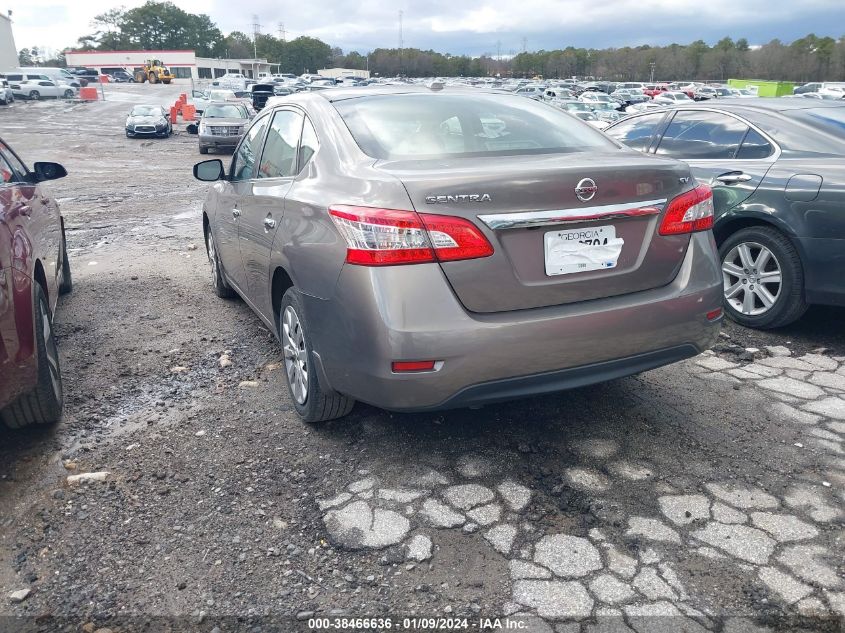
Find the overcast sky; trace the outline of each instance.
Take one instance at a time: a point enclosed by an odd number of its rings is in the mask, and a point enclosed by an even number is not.
[[[234,30],[252,32],[253,14],[257,14],[263,32],[277,33],[282,22],[290,37],[309,34],[346,50],[368,51],[378,47],[397,47],[399,38],[399,9],[403,10],[404,46],[473,55],[520,52],[524,43],[528,50],[562,48],[569,45],[599,48],[646,44],[688,43],[699,38],[712,44],[723,36],[746,37],[751,44],[762,44],[776,37],[789,42],[810,32],[837,37],[845,35],[845,0],[427,0],[423,2],[375,0],[256,0],[237,4],[228,0],[175,0],[175,4],[187,11],[208,13],[225,34]],[[92,32],[91,19],[97,14],[120,5],[128,7],[143,5],[143,0],[2,0],[13,12],[14,34],[18,48],[37,46],[58,49],[73,46],[81,35]]]

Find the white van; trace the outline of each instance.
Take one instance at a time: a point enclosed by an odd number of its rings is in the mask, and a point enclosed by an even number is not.
[[[229,72],[211,82],[211,86],[214,88],[227,89],[237,91],[242,91],[246,90],[247,80],[243,74],[234,72]]]
[[[64,68],[52,67],[20,67],[9,72],[18,73],[30,76],[34,78],[37,76],[45,76],[56,83],[69,85],[78,88],[80,87],[79,78],[75,76]]]

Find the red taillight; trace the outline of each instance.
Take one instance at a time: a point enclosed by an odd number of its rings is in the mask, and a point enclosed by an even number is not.
[[[463,218],[430,214],[420,214],[428,234],[438,260],[443,261],[451,261],[486,257],[493,254],[493,247],[475,225]]]
[[[714,216],[713,196],[710,187],[706,185],[700,185],[695,188],[676,197],[669,203],[659,230],[659,235],[675,235],[707,230],[713,228]]]
[[[347,244],[347,263],[370,266],[406,264],[440,261],[451,261],[489,256],[494,252],[489,242],[476,226],[462,218],[429,214],[420,215],[412,211],[383,209],[342,205],[336,205],[329,208],[329,213]]]
[[[434,371],[436,361],[432,360],[430,361],[396,361],[392,362],[392,370],[394,373],[409,372]]]

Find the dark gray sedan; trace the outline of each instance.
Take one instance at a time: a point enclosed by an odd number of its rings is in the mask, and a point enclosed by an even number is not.
[[[130,138],[155,136],[158,137],[168,137],[172,132],[172,125],[169,120],[165,108],[158,105],[137,105],[132,108],[125,122],[125,130],[126,136]]]
[[[227,170],[219,160],[201,162],[193,168],[196,178],[214,182],[203,207],[204,229],[214,288],[219,296],[241,295],[282,342],[286,375],[294,407],[306,421],[319,421],[346,415],[355,400],[401,411],[463,407],[577,387],[635,373],[699,354],[716,340],[721,319],[721,279],[712,232],[713,208],[710,187],[695,185],[688,167],[678,161],[641,157],[571,115],[533,100],[481,90],[370,87],[333,89],[275,99],[254,119]]]
[[[607,128],[606,133],[640,151],[687,161],[696,179],[713,187],[716,218],[714,233],[719,246],[723,276],[725,307],[729,316],[747,327],[768,328],[783,326],[799,318],[810,303],[845,305],[845,104],[792,99],[720,99],[716,102],[684,105],[669,110],[633,116]]]

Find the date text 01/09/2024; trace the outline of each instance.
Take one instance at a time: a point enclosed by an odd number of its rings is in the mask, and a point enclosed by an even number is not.
[[[308,620],[308,628],[314,630],[331,630],[372,631],[377,632],[394,630],[401,631],[484,631],[507,630],[524,630],[529,624],[528,620],[513,618],[479,618],[473,621],[467,618],[425,617],[408,617],[400,619],[385,617],[364,618],[344,617],[334,618],[312,618]]]

